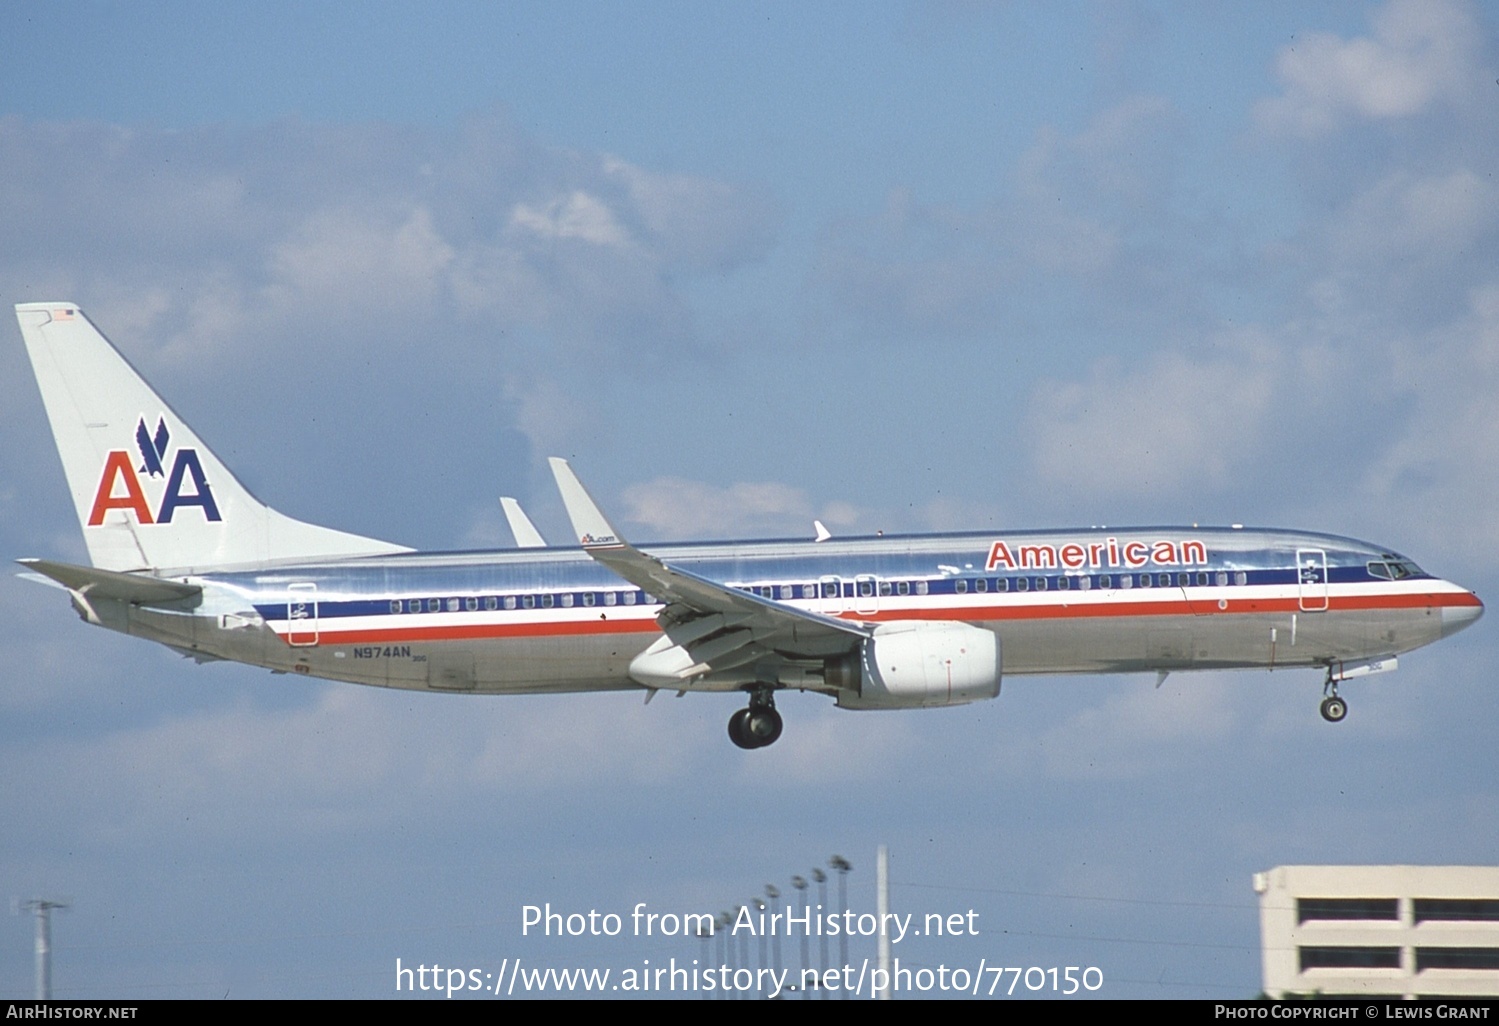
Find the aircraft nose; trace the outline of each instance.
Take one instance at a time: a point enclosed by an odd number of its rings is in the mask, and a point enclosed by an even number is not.
[[[1478,620],[1484,612],[1484,606],[1477,596],[1469,593],[1466,597],[1470,600],[1470,604],[1443,607],[1442,614],[1441,636],[1445,638],[1467,627]]]

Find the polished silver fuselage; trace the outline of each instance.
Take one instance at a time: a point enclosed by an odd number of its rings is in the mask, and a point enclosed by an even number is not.
[[[895,621],[955,621],[985,628],[999,635],[1004,674],[1089,673],[1329,666],[1393,656],[1430,643],[1474,621],[1484,608],[1471,591],[1423,572],[1389,550],[1336,536],[1282,531],[1169,527],[841,539],[642,546],[665,563],[783,604],[869,625]],[[660,636],[658,600],[617,577],[579,548],[397,555],[303,565],[219,570],[188,568],[162,576],[202,586],[202,596],[167,607],[106,603],[98,610],[103,625],[162,642],[206,660],[227,659],[286,672],[396,688],[493,693],[586,691],[638,687],[630,663]],[[683,681],[682,690],[732,690],[753,683],[753,669]],[[813,648],[798,654],[812,661],[829,654]]]

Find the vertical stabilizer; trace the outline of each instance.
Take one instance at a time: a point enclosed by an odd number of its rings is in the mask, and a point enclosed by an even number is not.
[[[110,570],[205,567],[400,552],[408,548],[293,520],[260,503],[139,375],[73,303],[17,304],[16,311],[93,565]]]

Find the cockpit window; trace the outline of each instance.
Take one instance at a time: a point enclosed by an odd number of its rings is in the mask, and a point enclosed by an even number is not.
[[[1370,561],[1367,565],[1367,569],[1371,576],[1383,579],[1399,580],[1413,577],[1424,576],[1424,571],[1417,565],[1409,560],[1391,556],[1387,556],[1384,560],[1378,560]]]

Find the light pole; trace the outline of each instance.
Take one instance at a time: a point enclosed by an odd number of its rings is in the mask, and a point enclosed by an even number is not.
[[[773,968],[777,979],[781,978],[782,968],[781,945],[781,930],[774,926],[778,912],[778,902],[781,893],[775,885],[767,883],[765,887],[765,894],[769,900],[772,926],[772,948]]]
[[[801,971],[798,981],[798,988],[804,1001],[808,998],[806,983],[806,973],[809,966],[809,953],[808,932],[804,928],[800,942],[801,964]],[[808,911],[805,899],[805,892],[809,883],[804,877],[797,875],[792,878],[792,885],[798,893],[798,899],[803,905],[804,913]]]
[[[846,875],[852,868],[851,864],[840,855],[835,854],[829,860],[829,867],[839,874],[839,894],[840,912],[847,913],[846,885]],[[841,964],[846,967],[848,963],[847,940],[847,930],[840,931],[839,943]],[[845,987],[841,992],[841,999],[847,1000],[849,995]]]
[[[747,970],[750,965],[750,960],[748,942],[747,937],[740,937],[740,964]],[[734,914],[734,921],[737,925],[740,915],[745,911],[745,906],[741,905],[735,907]],[[746,990],[741,997],[746,1000],[750,1000],[750,992]]]
[[[713,934],[711,928],[700,928],[697,935],[701,943],[701,956],[705,970],[708,966]],[[708,1001],[712,996],[712,991],[704,990],[703,999]]]
[[[821,985],[828,966],[828,949],[827,934],[825,930],[819,930],[819,944],[821,967],[821,973],[818,980],[819,998],[824,1000],[828,997],[826,991]],[[827,878],[826,874],[819,868],[814,867],[811,872],[819,887],[819,909],[825,912],[827,908],[826,884]]]
[[[757,967],[759,971],[757,975],[757,984],[764,979],[764,971],[766,967],[767,955],[767,940],[763,926],[765,922],[764,913],[767,907],[766,902],[757,897],[752,900],[754,906],[759,915],[759,922],[761,927],[758,931]]]
[[[40,1000],[51,1000],[51,963],[50,916],[52,911],[70,908],[70,903],[39,898],[28,900],[20,905],[20,909],[34,913],[36,919],[35,942],[35,999]]]
[[[728,930],[733,920],[731,914],[726,911],[721,913],[717,920],[719,928],[720,959],[723,976],[723,997],[726,1001],[731,997],[727,984],[727,977],[731,975],[732,971],[729,964],[733,956],[733,950],[732,940]]]

